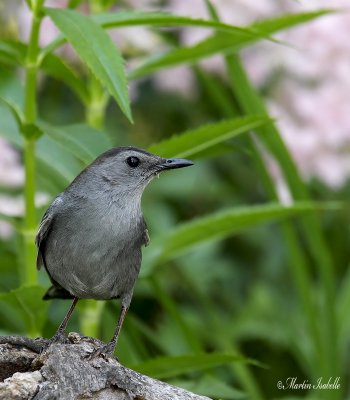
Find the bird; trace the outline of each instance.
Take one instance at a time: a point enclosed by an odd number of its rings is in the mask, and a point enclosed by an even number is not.
[[[164,158],[139,148],[131,147],[116,147],[108,150],[99,156],[77,176],[67,188],[54,199],[43,216],[35,240],[38,249],[37,256],[37,268],[45,267],[52,284],[42,299],[73,299],[70,307],[54,336],[50,339],[50,343],[64,341],[67,324],[79,299],[90,299],[103,300],[120,299],[121,307],[114,334],[110,342],[98,349],[95,354],[113,355],[123,323],[132,299],[135,284],[140,270],[143,246],[147,246],[150,240],[146,223],[141,210],[141,198],[144,190],[154,177],[167,170],[186,167],[193,165],[193,161],[177,158]]]

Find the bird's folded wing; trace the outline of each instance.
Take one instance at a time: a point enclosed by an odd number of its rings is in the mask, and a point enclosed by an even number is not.
[[[35,242],[38,248],[37,260],[36,264],[38,269],[42,268],[41,267],[41,266],[45,266],[45,257],[44,259],[45,253],[44,255],[45,249],[45,243],[49,233],[51,229],[53,220],[52,215],[47,212],[46,212],[40,224],[39,229],[37,235],[35,239]]]

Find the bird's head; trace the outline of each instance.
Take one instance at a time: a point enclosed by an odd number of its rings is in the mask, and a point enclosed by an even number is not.
[[[164,171],[177,168],[181,168],[193,165],[191,161],[183,159],[173,158],[163,158],[157,155],[148,152],[144,150],[132,147],[121,147],[111,149],[100,155],[88,168],[93,171],[94,175],[113,187],[117,187],[123,191],[143,190],[152,179]]]

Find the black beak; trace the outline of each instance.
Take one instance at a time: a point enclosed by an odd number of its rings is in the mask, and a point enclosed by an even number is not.
[[[161,163],[159,164],[159,168],[162,172],[164,170],[173,169],[187,167],[193,165],[193,162],[189,160],[184,159],[170,158],[168,159],[163,159]]]

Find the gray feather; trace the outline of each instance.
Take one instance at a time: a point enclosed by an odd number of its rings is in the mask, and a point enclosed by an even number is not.
[[[141,247],[149,243],[147,227],[141,212],[141,196],[144,188],[149,180],[140,185],[139,180],[137,189],[127,187],[117,187],[117,177],[102,169],[97,176],[94,167],[90,166],[79,175],[68,188],[55,199],[45,214],[41,222],[36,239],[38,250],[37,264],[38,268],[44,265],[56,290],[54,297],[58,297],[62,288],[70,294],[79,298],[107,299],[121,297],[125,304],[130,303],[136,279],[138,275],[141,263]],[[101,170],[101,159],[96,161]],[[52,297],[49,290],[47,296]]]

